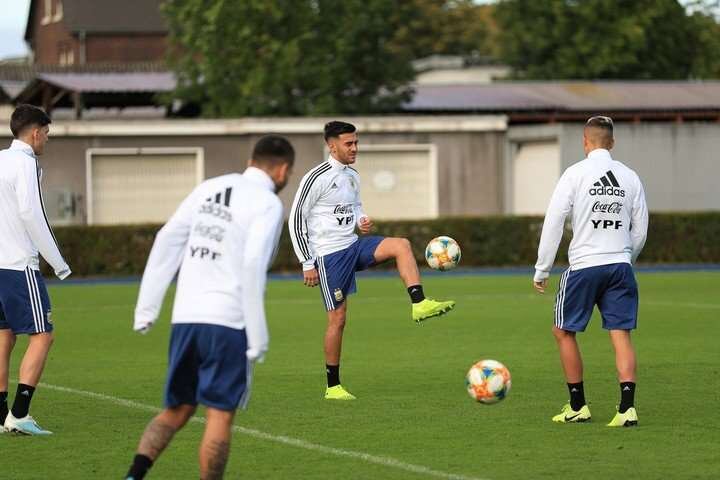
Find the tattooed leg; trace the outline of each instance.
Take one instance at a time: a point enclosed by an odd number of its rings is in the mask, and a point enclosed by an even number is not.
[[[231,429],[235,411],[225,411],[212,408],[207,408],[207,422],[205,431],[200,448],[200,471],[202,480],[213,480],[222,479],[229,455],[230,449]]]
[[[147,426],[140,441],[137,453],[148,457],[154,461],[168,445],[177,431],[182,428],[195,412],[195,407],[190,405],[179,405],[181,406],[166,409],[156,416]]]

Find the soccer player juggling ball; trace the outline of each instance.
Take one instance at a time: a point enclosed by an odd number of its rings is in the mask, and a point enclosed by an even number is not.
[[[615,352],[617,373],[620,384],[621,397],[617,412],[608,426],[636,426],[638,418],[634,403],[637,364],[629,333],[637,326],[638,290],[632,266],[644,246],[648,225],[648,214],[643,187],[637,173],[611,157],[609,150],[614,146],[613,122],[609,117],[597,116],[589,119],[585,125],[583,139],[586,158],[568,168],[560,178],[548,206],[538,251],[534,288],[544,294],[549,274],[563,233],[565,218],[572,214],[573,237],[569,248],[569,267],[561,276],[556,300],[553,332],[558,346],[571,401],[551,420],[562,423],[590,421],[591,416],[584,394],[582,358],[576,340],[576,333],[584,331],[596,304],[601,314],[603,327],[607,329]]]
[[[386,238],[379,236],[367,236],[374,224],[361,208],[359,174],[351,166],[356,160],[358,152],[358,136],[355,126],[345,122],[333,121],[325,125],[324,138],[330,153],[329,158],[309,171],[301,180],[289,216],[289,231],[295,252],[302,265],[304,284],[310,287],[319,285],[328,320],[324,343],[327,379],[326,400],[351,400],[356,398],[344,389],[340,382],[339,369],[343,331],[346,319],[348,296],[356,291],[355,272],[391,259],[396,261],[399,274],[407,288],[412,304],[412,318],[417,322],[446,313],[454,307],[454,301],[440,302],[425,298],[417,265],[409,241],[403,238]],[[358,237],[356,229],[364,236]]]
[[[51,303],[39,267],[39,254],[50,264],[58,278],[65,279],[71,272],[60,251],[44,210],[41,187],[41,170],[37,157],[43,154],[48,139],[50,119],[42,109],[29,105],[19,105],[11,115],[10,128],[15,138],[8,149],[0,151],[0,424],[7,431],[30,435],[44,435],[52,433],[40,427],[28,413],[31,400],[42,373],[53,338],[53,325],[51,321]],[[18,334],[29,334],[29,343],[21,363],[16,395],[12,408],[8,411],[7,403],[8,389],[8,371],[10,356]]]
[[[253,362],[262,360],[268,348],[268,335],[264,307],[264,293],[267,274],[283,225],[283,206],[276,193],[286,185],[294,160],[294,149],[286,139],[278,136],[264,136],[255,145],[248,167],[243,174],[230,174],[207,180],[195,188],[157,235],[144,272],[135,313],[134,330],[146,332],[157,319],[167,287],[179,269],[172,319],[168,372],[165,393],[165,409],[149,423],[140,441],[135,458],[126,479],[140,480],[177,433],[192,416],[198,404],[206,406],[206,425],[199,452],[200,478],[207,480],[222,478],[229,453],[233,417],[238,406],[246,407],[249,396]]]

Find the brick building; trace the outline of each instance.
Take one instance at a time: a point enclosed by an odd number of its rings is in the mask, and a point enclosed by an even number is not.
[[[160,0],[124,0],[120,2],[113,0],[32,0],[25,32],[25,39],[33,53],[33,63],[37,65],[82,65],[102,63],[124,63],[162,61],[166,51],[167,28],[160,12]]]

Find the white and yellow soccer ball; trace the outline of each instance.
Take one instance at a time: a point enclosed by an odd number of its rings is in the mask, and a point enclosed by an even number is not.
[[[496,403],[504,399],[510,390],[511,386],[511,378],[509,370],[501,363],[495,360],[487,359],[477,362],[471,367],[466,376],[466,384],[467,390],[470,396],[477,401],[484,404],[491,404]]]
[[[453,239],[447,236],[438,236],[430,241],[427,246],[425,252],[425,257],[429,266],[434,269],[443,271],[450,270],[456,267],[460,261],[461,257],[461,250],[457,242]]]

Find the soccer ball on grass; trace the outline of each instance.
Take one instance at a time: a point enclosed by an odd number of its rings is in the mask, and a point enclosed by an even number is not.
[[[496,403],[504,399],[507,395],[511,387],[511,378],[509,370],[501,363],[495,360],[485,359],[477,362],[471,367],[466,376],[466,384],[467,390],[470,396],[477,401],[484,404],[491,404]]]
[[[425,252],[425,257],[429,266],[434,269],[444,271],[455,268],[458,264],[461,258],[461,250],[457,242],[453,239],[447,236],[438,236],[430,241],[427,246]]]

